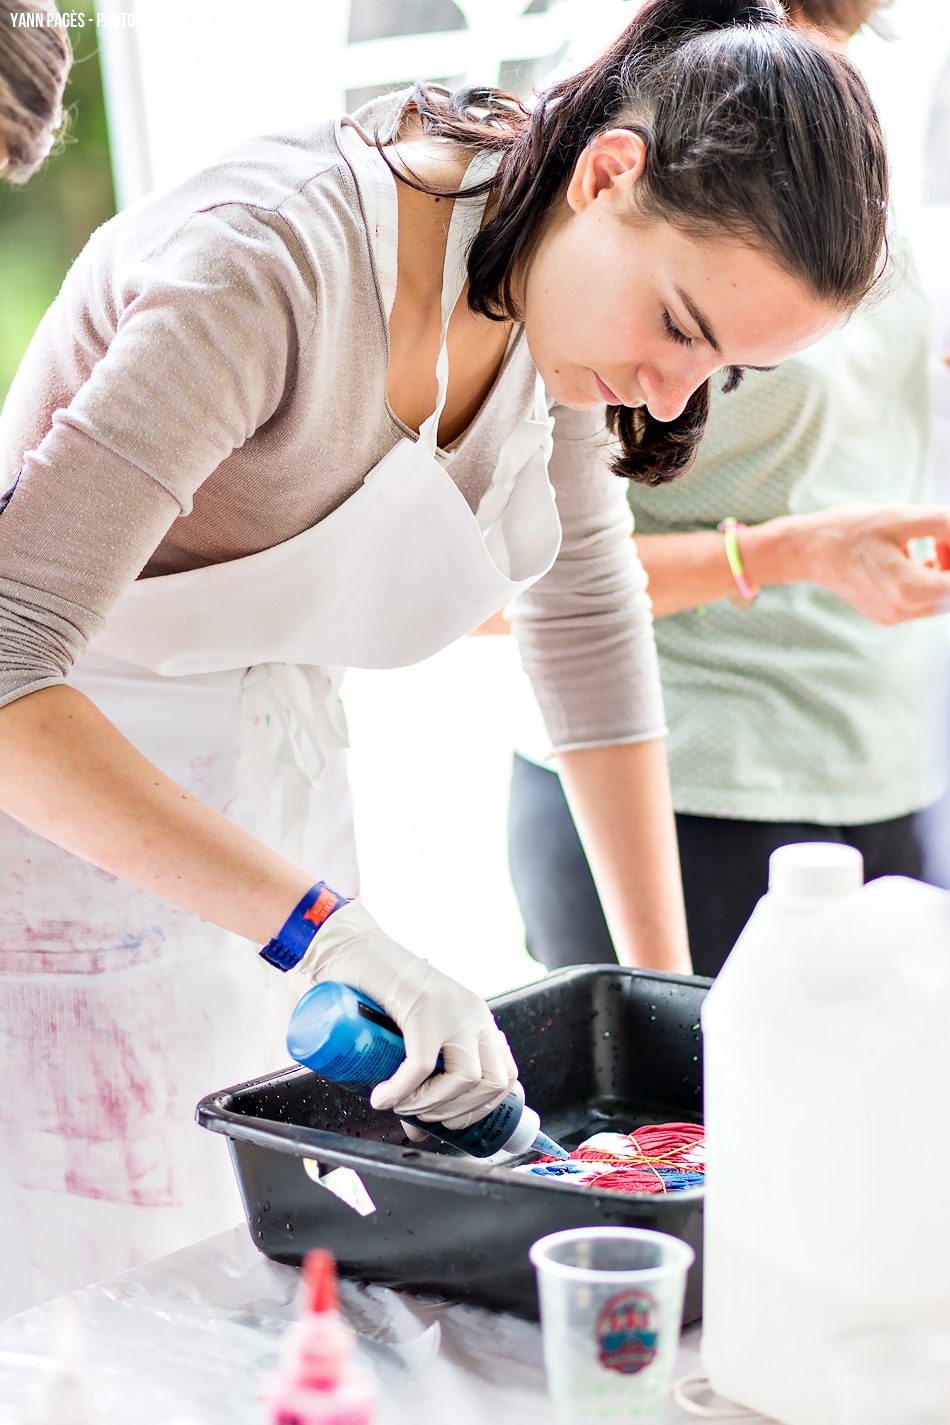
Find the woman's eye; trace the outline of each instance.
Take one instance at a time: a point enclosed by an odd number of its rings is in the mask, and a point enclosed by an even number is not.
[[[722,390],[722,394],[728,394],[735,391],[741,385],[745,374],[744,368],[734,365],[729,367],[725,368]]]
[[[668,311],[664,311],[664,322],[668,334],[672,339],[681,344],[687,346],[691,346],[693,339],[684,333],[676,324]]]

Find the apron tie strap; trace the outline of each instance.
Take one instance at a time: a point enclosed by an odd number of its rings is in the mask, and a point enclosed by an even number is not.
[[[338,694],[342,674],[334,676],[321,668],[282,663],[263,663],[248,669],[242,680],[242,742],[249,794],[260,825],[267,828],[266,840],[292,858],[302,862],[311,791],[319,785],[327,769],[327,750],[347,748],[348,738],[345,716]]]

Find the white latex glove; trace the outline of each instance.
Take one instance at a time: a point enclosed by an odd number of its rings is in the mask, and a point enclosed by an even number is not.
[[[314,982],[334,980],[361,990],[382,1006],[399,1027],[405,1039],[406,1058],[392,1078],[376,1086],[371,1098],[373,1108],[419,1117],[460,1130],[481,1119],[505,1098],[517,1079],[517,1069],[506,1040],[484,1001],[388,937],[356,898],[331,914],[317,932],[299,967]],[[441,1051],[446,1071],[432,1076]]]

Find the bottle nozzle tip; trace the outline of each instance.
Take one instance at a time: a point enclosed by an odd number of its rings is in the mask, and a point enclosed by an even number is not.
[[[308,1293],[310,1310],[319,1313],[338,1310],[338,1298],[336,1264],[332,1253],[325,1249],[314,1249],[307,1253],[304,1262],[304,1275]]]
[[[570,1158],[569,1152],[562,1147],[547,1135],[539,1131],[534,1141],[533,1148],[540,1154],[566,1161]]]

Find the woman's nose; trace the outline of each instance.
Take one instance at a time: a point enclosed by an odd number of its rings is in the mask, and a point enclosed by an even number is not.
[[[650,415],[660,422],[671,422],[682,414],[690,398],[706,376],[697,381],[695,371],[689,374],[664,372],[659,367],[641,368],[639,375],[639,382]]]

